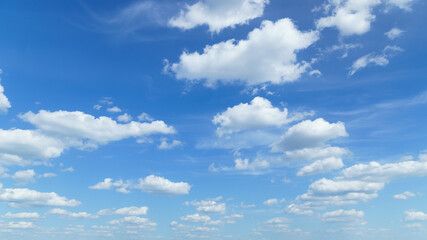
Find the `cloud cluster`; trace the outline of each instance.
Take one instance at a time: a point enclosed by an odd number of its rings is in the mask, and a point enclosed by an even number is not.
[[[264,21],[260,28],[255,29],[249,33],[247,39],[241,40],[237,42],[233,39],[215,44],[210,46],[206,46],[202,54],[197,52],[191,53],[184,52],[180,57],[179,62],[167,67],[175,74],[177,79],[185,79],[191,82],[196,82],[204,80],[204,84],[209,87],[213,87],[219,82],[226,83],[240,82],[246,85],[256,85],[264,83],[280,84],[297,80],[311,66],[306,62],[298,62],[297,57],[297,52],[307,48],[319,39],[317,31],[302,32],[297,29],[293,22],[289,19],[285,18],[274,22],[268,21]]]
[[[187,5],[184,10],[181,10],[179,16],[169,19],[169,25],[171,26],[180,28],[186,30],[194,28],[201,25],[208,25],[210,33],[211,32],[219,33],[222,29],[230,27],[233,28],[237,25],[246,24],[253,19],[262,16],[265,7],[269,2],[269,0],[201,0],[192,5]]]

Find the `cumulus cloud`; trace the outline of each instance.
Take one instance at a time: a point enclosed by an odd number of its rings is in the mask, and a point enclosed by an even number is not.
[[[58,215],[66,219],[89,219],[98,218],[98,216],[97,215],[93,215],[89,213],[85,212],[81,212],[73,213],[75,212],[70,212],[66,210],[58,208],[55,208],[48,211],[47,214]]]
[[[104,209],[99,211],[98,214],[99,215],[121,215],[134,216],[147,215],[149,208],[145,206],[141,207],[131,206],[132,207],[127,207],[116,209]]]
[[[201,215],[198,213],[196,213],[196,214],[184,216],[180,218],[183,221],[198,223],[199,222],[208,222],[212,219],[209,216],[205,215]]]
[[[246,24],[253,19],[262,16],[265,7],[269,2],[269,0],[201,0],[192,5],[187,5],[184,10],[181,10],[180,15],[169,20],[169,25],[171,26],[180,28],[186,30],[194,28],[200,25],[208,25],[210,33],[211,32],[219,33],[222,29],[229,27],[233,28],[237,25]]]
[[[325,5],[325,10],[330,13],[330,16],[324,17],[319,19],[316,24],[318,29],[322,29],[330,27],[334,27],[338,29],[341,35],[346,36],[355,35],[360,35],[365,33],[369,31],[372,23],[375,19],[375,15],[372,14],[373,8],[382,2],[379,0],[366,0],[362,1],[354,0],[329,0],[327,5]]]
[[[226,205],[225,203],[217,202],[223,198],[219,197],[217,198],[198,201],[185,202],[184,205],[189,206],[195,206],[197,211],[204,214],[215,213],[220,214],[224,214],[226,210]]]
[[[406,192],[399,194],[394,195],[394,197],[395,199],[406,200],[410,197],[415,197],[416,195],[414,193],[407,191]]]
[[[117,118],[117,121],[121,122],[125,122],[126,123],[131,121],[132,120],[132,116],[126,113],[125,113],[121,115],[120,114]]]
[[[18,182],[17,183],[21,185],[26,185],[24,184],[35,182],[34,178],[36,175],[35,171],[32,169],[28,169],[30,170],[26,170],[15,172],[13,176],[11,178]]]
[[[2,85],[0,85],[0,112],[7,112],[10,107],[11,109],[11,105],[7,97],[6,97],[4,93],[4,89]],[[1,68],[0,70],[0,75],[1,73]]]
[[[141,228],[145,228],[152,229],[157,226],[157,224],[146,218],[139,217],[135,216],[128,216],[121,219],[116,219],[109,222],[109,224],[114,225],[135,225]]]
[[[2,218],[13,219],[36,219],[40,218],[40,215],[36,212],[25,212],[15,213],[7,212],[5,215],[1,216]]]
[[[339,210],[327,212],[323,214],[322,215],[321,217],[322,221],[331,222],[354,222],[361,221],[364,216],[364,212],[362,211],[358,211],[354,209],[350,210],[346,210],[340,209]]]
[[[385,33],[385,34],[389,39],[393,40],[401,36],[403,32],[403,31],[397,28],[392,28],[391,30]]]
[[[412,10],[411,6],[414,1],[415,0],[386,0],[386,4],[390,7],[397,7],[403,10],[408,12]]]
[[[306,148],[290,151],[286,151],[285,153],[288,158],[295,160],[307,160],[320,159],[324,159],[330,157],[340,158],[344,155],[349,153],[350,152],[346,149],[338,147],[326,146],[328,147],[325,147]]]
[[[139,179],[139,183],[133,187],[139,189],[144,192],[151,193],[157,195],[166,195],[170,196],[179,195],[185,195],[189,193],[191,187],[188,183],[182,182],[173,182],[165,178],[152,175]]]
[[[219,136],[226,134],[248,130],[260,129],[270,127],[280,127],[290,122],[299,120],[307,115],[311,115],[314,113],[299,113],[292,117],[288,117],[288,110],[285,108],[282,110],[273,106],[269,100],[261,97],[256,97],[249,103],[243,103],[229,108],[225,111],[216,115],[212,121],[216,125],[218,125],[217,132]]]
[[[82,203],[74,199],[68,200],[67,198],[60,196],[56,193],[52,192],[45,193],[25,188],[0,188],[0,201],[7,202],[10,207],[38,207],[42,206],[57,207],[73,207],[77,206]]]
[[[321,118],[320,118],[313,121],[309,120],[304,121],[297,124],[288,129],[287,131],[282,137],[280,141],[273,143],[272,150],[276,152],[279,151],[283,151],[283,152],[308,148],[314,148],[324,146],[326,141],[339,137],[343,137],[348,136],[347,132],[346,132],[344,123],[340,122],[334,123],[330,123]]]
[[[120,107],[115,106],[113,107],[107,108],[107,111],[111,113],[118,113],[123,111],[119,108]]]
[[[278,199],[269,199],[265,201],[264,200],[263,204],[269,206],[276,205],[280,202],[279,201]]]
[[[262,23],[261,28],[255,29],[248,34],[248,38],[237,42],[233,39],[209,46],[206,46],[202,54],[197,52],[191,53],[184,52],[180,57],[180,61],[167,67],[175,74],[177,79],[185,79],[191,82],[196,82],[204,80],[205,85],[209,87],[213,87],[219,82],[226,83],[241,82],[247,85],[256,85],[264,83],[280,84],[297,80],[310,66],[307,62],[297,62],[297,52],[307,48],[319,39],[317,31],[302,32],[298,30],[291,20],[286,18],[276,22],[266,21]]]
[[[427,214],[423,212],[419,211],[409,210],[404,212],[406,216],[405,219],[407,221],[426,221],[427,219]]]
[[[342,168],[344,165],[342,161],[342,159],[333,157],[329,157],[331,158],[321,159],[323,160],[318,160],[311,164],[302,168],[298,171],[297,176],[301,176],[312,175],[321,173],[325,173],[330,171]]]
[[[126,193],[130,193],[130,192],[127,188],[131,185],[128,183],[124,183],[122,179],[115,181],[111,178],[107,178],[102,182],[100,182],[94,185],[89,187],[90,189],[103,190],[109,190],[113,188],[115,188],[117,192]]]
[[[177,140],[173,140],[170,142],[168,142],[166,138],[163,138],[158,146],[158,149],[163,150],[168,150],[179,147],[183,146],[183,143],[181,141]]]

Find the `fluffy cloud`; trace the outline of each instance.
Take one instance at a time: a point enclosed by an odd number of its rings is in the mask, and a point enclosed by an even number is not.
[[[311,164],[302,168],[298,171],[297,176],[314,175],[314,174],[323,173],[342,168],[344,165],[342,161],[342,159],[333,157],[329,157],[331,158],[321,159],[323,160],[318,160]]]
[[[298,62],[296,53],[308,47],[318,40],[319,36],[317,31],[304,32],[299,31],[290,19],[281,19],[276,22],[266,21],[263,22],[261,28],[254,30],[248,34],[248,38],[237,42],[233,39],[210,46],[206,46],[202,55],[197,52],[191,53],[184,52],[180,57],[179,63],[175,63],[167,67],[176,74],[176,79],[186,79],[193,83],[204,79],[206,86],[213,87],[219,82],[228,83],[241,82],[247,85],[255,85],[265,83],[281,84],[297,80],[310,66],[307,62]]]
[[[305,148],[297,150],[289,151],[285,152],[287,157],[291,159],[300,160],[324,159],[330,157],[340,158],[344,155],[349,153],[349,151],[343,148],[337,147],[318,147],[314,148]]]
[[[321,217],[322,220],[328,222],[348,222],[361,221],[361,220],[364,216],[364,212],[362,211],[358,211],[354,209],[350,210],[346,210],[340,209],[338,210],[324,213]]]
[[[251,130],[270,127],[279,127],[290,122],[298,120],[307,115],[312,115],[312,113],[304,113],[295,115],[294,117],[288,118],[288,111],[285,107],[283,111],[278,108],[272,106],[271,102],[267,99],[260,97],[256,97],[249,103],[243,103],[229,108],[225,111],[216,115],[212,121],[215,125],[219,125],[217,129],[217,134],[221,136],[224,134],[229,134],[246,130]]]
[[[276,205],[280,202],[279,201],[278,199],[269,199],[265,201],[264,200],[263,204],[269,206]]]
[[[7,111],[11,106],[11,105],[8,99],[4,94],[4,89],[2,85],[0,85],[0,112],[7,112]],[[1,70],[0,68],[0,72],[1,74]]]
[[[21,165],[29,165],[33,159],[46,159],[59,157],[65,148],[64,143],[57,139],[53,138],[32,130],[24,130],[18,129],[4,130],[0,129],[0,163],[6,165],[12,165],[16,164]]]
[[[196,213],[196,214],[184,216],[180,218],[183,221],[198,223],[199,222],[208,222],[212,219],[209,216],[205,215],[201,215],[198,213]]]
[[[189,206],[195,206],[197,211],[198,211],[205,214],[214,213],[224,214],[226,210],[226,203],[217,202],[223,198],[219,197],[215,199],[210,199],[198,201],[186,202],[185,201],[184,205]]]
[[[118,209],[105,209],[98,211],[97,215],[119,215],[134,216],[147,215],[148,210],[149,208],[144,206],[142,207],[137,207],[134,206],[130,207],[126,207]]]
[[[78,201],[73,199],[69,200],[67,198],[60,196],[56,193],[52,192],[47,193],[39,192],[34,190],[23,188],[0,188],[0,201],[6,202],[12,207],[37,207],[41,206],[58,207],[74,207],[82,204]]]
[[[102,182],[100,182],[94,185],[89,187],[90,189],[103,190],[109,190],[115,187],[117,192],[125,193],[129,193],[129,190],[126,189],[130,186],[129,185],[128,183],[124,183],[122,179],[115,181],[111,178],[107,178]]]
[[[15,213],[7,212],[6,214],[2,216],[2,218],[13,219],[36,219],[40,218],[40,215],[36,212],[27,212]]]
[[[158,146],[158,149],[163,150],[169,150],[178,147],[183,146],[183,143],[181,141],[177,140],[172,140],[171,142],[167,142],[167,139],[163,138]]]
[[[38,113],[28,112],[20,116],[20,118],[35,125],[39,129],[47,133],[64,137],[82,139],[97,144],[105,144],[111,141],[116,141],[131,137],[137,137],[154,134],[171,134],[175,133],[175,129],[172,127],[167,125],[162,121],[154,121],[150,123],[132,122],[125,124],[120,124],[108,117],[102,116],[96,119],[94,116],[77,111],[73,112],[63,111],[50,112],[48,111],[42,110]]]
[[[361,1],[357,0],[329,0],[329,3],[326,5],[325,10],[331,9],[331,16],[324,17],[318,20],[316,24],[318,29],[321,29],[329,27],[335,27],[339,30],[341,35],[346,36],[357,34],[358,35],[364,34],[370,30],[371,23],[375,20],[375,16],[371,13],[373,8],[381,3],[381,0],[365,0]]]
[[[314,148],[324,146],[326,141],[339,137],[344,137],[348,135],[342,122],[330,123],[321,118],[320,118],[313,121],[309,120],[304,121],[297,124],[288,129],[286,133],[282,136],[281,140],[277,142],[272,145],[272,151],[281,151],[285,152],[287,151],[298,150],[306,148]]]
[[[411,6],[414,1],[415,0],[386,0],[386,4],[391,7],[397,7],[405,11],[412,11]]]
[[[427,214],[423,212],[410,210],[409,211],[405,211],[405,216],[406,214],[405,220],[408,221],[426,221],[427,219]]]
[[[123,111],[119,108],[120,107],[115,106],[113,107],[107,108],[107,111],[111,113],[118,113]]]
[[[399,194],[394,195],[394,198],[397,199],[406,200],[410,197],[415,197],[416,195],[414,193],[407,191],[406,192]]]
[[[35,171],[32,169],[28,169],[30,170],[26,170],[15,172],[15,173],[12,177],[17,183],[21,185],[26,185],[24,184],[30,183],[35,181],[34,178],[36,175]]]
[[[169,196],[190,194],[189,193],[191,187],[188,183],[182,182],[173,182],[165,178],[151,175],[139,180],[139,183],[133,187],[139,189],[144,192],[151,193],[157,195],[169,195]]]
[[[389,39],[393,40],[399,37],[400,37],[403,32],[403,31],[397,28],[392,28],[391,30],[385,33],[385,34]]]
[[[128,216],[121,219],[118,219],[110,221],[109,224],[114,225],[135,225],[141,228],[145,228],[152,229],[158,225],[156,223],[149,220],[150,219],[134,216]]]
[[[169,20],[169,25],[171,26],[180,28],[186,30],[191,29],[200,25],[209,25],[209,31],[218,33],[225,28],[243,24],[247,24],[249,20],[262,16],[265,7],[269,2],[269,0],[202,0],[190,6],[186,6],[185,10],[182,10],[179,16]]]
[[[58,215],[64,218],[69,219],[85,219],[98,218],[98,216],[97,215],[93,215],[89,213],[85,212],[77,212],[79,213],[70,212],[66,210],[58,208],[56,208],[48,211],[47,214]]]
[[[126,113],[125,113],[121,115],[120,114],[117,118],[117,121],[122,122],[126,122],[124,123],[129,122],[132,120],[132,116]]]

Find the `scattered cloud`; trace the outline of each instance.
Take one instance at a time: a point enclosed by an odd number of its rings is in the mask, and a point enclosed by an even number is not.
[[[156,195],[165,195],[169,196],[182,195],[190,194],[189,193],[191,187],[188,183],[182,182],[173,182],[165,178],[153,175],[151,175],[144,178],[139,179],[139,183],[133,187],[136,189],[139,189],[144,192],[150,193]]]
[[[118,113],[123,111],[119,108],[120,107],[115,106],[113,107],[107,108],[107,111],[111,113]]]
[[[132,207],[127,207],[116,209],[105,209],[98,211],[97,215],[119,215],[134,216],[147,215],[149,208],[145,206],[141,207],[131,206]]]
[[[393,56],[398,52],[400,52],[404,50],[396,46],[386,46],[383,51],[382,54],[378,55],[371,53],[364,56],[360,58],[353,62],[351,69],[349,73],[350,76],[354,75],[356,72],[370,65],[382,66],[386,66],[389,62],[389,58]]]
[[[405,216],[406,214],[405,220],[408,221],[426,221],[427,219],[427,214],[423,212],[411,210],[407,210],[409,211],[405,211]]]
[[[121,122],[125,122],[126,123],[132,121],[132,116],[126,113],[125,113],[121,115],[120,114],[117,118],[117,121]]]
[[[401,30],[397,28],[392,28],[391,30],[385,33],[385,34],[389,39],[393,40],[399,37],[403,34],[404,31]]]
[[[56,215],[58,215],[66,219],[89,219],[98,218],[98,216],[97,215],[93,215],[89,213],[85,212],[77,212],[79,213],[70,212],[66,210],[58,208],[55,208],[48,211],[47,214]]]
[[[395,199],[406,200],[411,197],[415,197],[416,195],[414,193],[407,191],[406,192],[399,194],[394,195],[394,197]]]
[[[171,142],[167,142],[167,139],[165,138],[163,138],[158,146],[158,149],[163,150],[169,150],[175,148],[184,146],[183,145],[183,143],[181,141],[177,140],[172,140]]]
[[[331,158],[327,158],[320,160],[318,160],[311,164],[302,168],[298,171],[297,176],[301,176],[312,175],[321,173],[325,173],[342,168],[344,165],[342,161],[342,159],[333,157],[329,157]]]
[[[310,64],[306,62],[297,62],[297,52],[307,48],[319,39],[318,31],[300,32],[290,19],[285,18],[274,22],[268,21],[264,21],[259,29],[255,29],[248,34],[248,38],[237,42],[233,39],[206,47],[201,55],[197,52],[191,53],[183,52],[179,62],[166,67],[175,74],[177,79],[185,79],[192,83],[198,82],[204,79],[204,84],[209,87],[213,87],[219,82],[230,84],[236,82],[240,82],[246,85],[256,85],[265,83],[280,84],[297,80],[300,76],[310,68]]]

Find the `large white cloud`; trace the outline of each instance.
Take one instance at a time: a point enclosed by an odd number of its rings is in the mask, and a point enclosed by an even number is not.
[[[375,19],[375,15],[372,14],[372,9],[382,2],[379,0],[329,0],[329,3],[326,5],[326,9],[331,9],[331,16],[323,17],[317,21],[317,28],[321,29],[329,27],[335,27],[339,30],[341,35],[346,36],[357,34],[358,35],[364,34],[370,30],[371,24]]]
[[[175,133],[175,129],[172,127],[167,125],[162,121],[154,121],[150,123],[132,122],[125,124],[120,124],[108,117],[102,116],[96,119],[94,116],[77,111],[72,112],[64,111],[49,112],[49,111],[42,110],[38,113],[28,112],[19,116],[20,118],[35,125],[39,129],[47,133],[64,137],[81,139],[90,141],[96,144],[105,144],[111,141],[116,141],[131,137],[136,137],[154,134],[171,134]]]
[[[170,70],[175,73],[177,79],[186,79],[191,82],[195,82],[203,80],[206,86],[214,87],[218,82],[226,83],[241,82],[247,85],[254,85],[265,83],[281,84],[297,80],[309,67],[309,63],[297,61],[297,52],[308,47],[318,40],[319,36],[317,31],[301,32],[296,27],[290,19],[285,18],[276,22],[266,21],[262,23],[261,28],[255,29],[248,34],[248,38],[237,42],[233,39],[210,46],[206,46],[202,54],[197,52],[191,53],[184,52],[180,57],[180,61],[169,66]]]
[[[188,183],[182,182],[173,182],[167,179],[157,176],[151,175],[144,178],[139,179],[139,183],[133,187],[142,191],[150,193],[157,195],[171,195],[169,196],[178,195],[184,195],[189,193],[191,187]]]
[[[269,100],[261,97],[256,97],[249,103],[243,103],[229,108],[225,111],[216,115],[212,121],[214,124],[218,125],[217,131],[218,135],[228,134],[241,131],[259,129],[269,127],[279,127],[290,122],[298,120],[306,115],[310,115],[313,113],[301,113],[289,118],[288,115],[288,110],[285,108],[282,110],[273,106]]]
[[[283,151],[283,152],[308,148],[314,148],[324,146],[326,141],[339,137],[343,137],[348,136],[345,127],[344,123],[340,122],[334,123],[330,123],[321,118],[320,118],[313,121],[309,120],[304,121],[297,124],[288,129],[286,133],[282,136],[281,140],[277,142],[272,145],[272,150],[275,151]]]
[[[74,207],[82,204],[78,201],[73,199],[69,200],[67,198],[60,196],[54,192],[49,192],[45,193],[25,188],[0,188],[0,201],[6,202],[12,207],[37,207],[42,206],[65,207]]]
[[[185,10],[181,10],[180,15],[169,20],[169,25],[175,27],[187,30],[205,24],[209,26],[209,31],[219,33],[223,28],[232,27],[242,24],[247,24],[249,20],[262,16],[265,7],[269,2],[269,0],[203,0],[191,5],[187,5]]]

